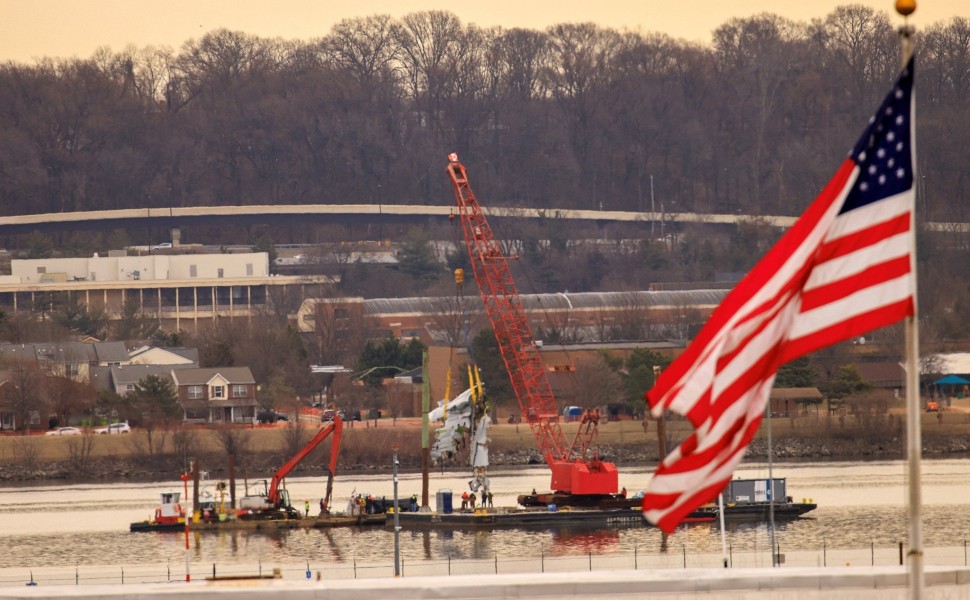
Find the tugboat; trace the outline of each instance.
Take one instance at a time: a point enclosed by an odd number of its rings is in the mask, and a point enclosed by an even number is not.
[[[155,509],[154,517],[146,521],[130,523],[130,531],[172,531],[179,530],[184,527],[186,515],[184,510],[179,504],[181,492],[161,492],[160,497],[160,505]]]

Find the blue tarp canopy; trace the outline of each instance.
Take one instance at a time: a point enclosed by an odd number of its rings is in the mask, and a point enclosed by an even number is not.
[[[935,385],[961,385],[970,384],[970,380],[961,377],[956,375],[948,375],[934,382]]]

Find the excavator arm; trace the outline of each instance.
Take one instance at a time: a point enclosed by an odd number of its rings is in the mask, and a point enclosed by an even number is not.
[[[325,439],[332,434],[327,486],[324,506],[329,508],[332,494],[333,479],[336,469],[343,424],[339,416],[335,415],[332,421],[326,423],[305,446],[276,471],[271,481],[267,497],[273,506],[279,507],[281,500],[281,485],[288,474],[298,465]]]
[[[546,371],[509,268],[508,259],[503,253],[469,184],[466,170],[455,154],[451,154],[447,170],[456,196],[457,208],[475,278],[523,416],[532,430],[544,458],[552,471],[551,490],[574,494],[614,494],[618,488],[618,475],[613,464],[600,461],[598,455],[591,461],[586,458],[590,442],[595,439],[595,429],[598,418],[585,420],[581,436],[568,446],[560,423],[556,401],[553,395]]]

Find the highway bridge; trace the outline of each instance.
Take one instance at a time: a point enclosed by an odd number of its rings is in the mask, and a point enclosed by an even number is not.
[[[289,204],[285,205],[263,205],[147,208],[76,212],[49,213],[0,217],[0,235],[30,232],[34,230],[49,232],[70,230],[159,227],[171,228],[198,225],[243,224],[294,222],[414,222],[446,218],[452,213],[452,206],[367,204]],[[502,218],[555,218],[602,223],[617,222],[669,224],[680,223],[703,223],[715,225],[731,225],[750,217],[741,215],[548,209],[496,207],[484,210],[489,217]],[[765,222],[778,227],[789,227],[794,221],[794,217],[763,217]]]
[[[52,213],[0,217],[0,235],[26,233],[35,230],[46,232],[78,230],[108,230],[118,228],[175,228],[195,225],[300,223],[355,222],[387,223],[416,222],[446,218],[452,213],[452,206],[368,204],[288,204],[284,205],[263,205],[148,208]],[[795,222],[796,216],[757,216],[753,215],[581,210],[494,207],[485,209],[487,216],[497,218],[553,218],[600,223],[653,223],[661,226],[690,223],[725,226],[756,219],[773,227],[788,228]],[[969,232],[969,223],[927,223],[926,227],[936,231]]]

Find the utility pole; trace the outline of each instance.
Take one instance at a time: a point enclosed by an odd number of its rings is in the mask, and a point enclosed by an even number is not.
[[[430,399],[430,376],[428,364],[429,357],[427,351],[424,351],[422,358],[422,496],[421,511],[430,511],[429,502],[429,476],[430,458],[429,429],[430,425],[429,421]],[[448,398],[445,401],[447,404]]]
[[[650,187],[651,209],[651,238],[655,240],[655,211],[654,194],[653,175],[650,175]]]
[[[398,500],[398,453],[399,445],[393,445],[393,463],[392,467],[393,473],[393,497],[394,519],[394,577],[400,577],[400,553],[399,534],[401,529],[399,523],[399,516],[400,508]]]

